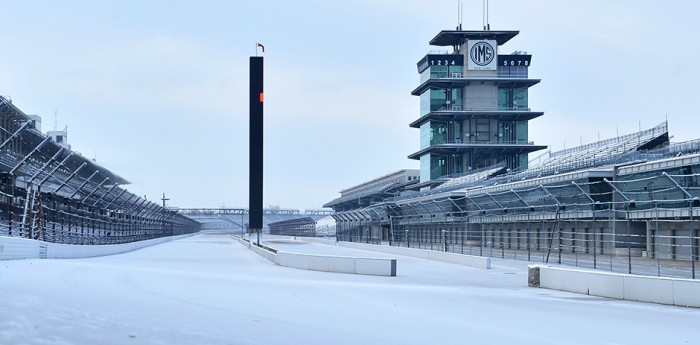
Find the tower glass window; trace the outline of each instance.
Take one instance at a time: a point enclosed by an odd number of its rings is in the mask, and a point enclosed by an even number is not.
[[[498,110],[524,110],[528,108],[528,92],[527,88],[498,88]]]

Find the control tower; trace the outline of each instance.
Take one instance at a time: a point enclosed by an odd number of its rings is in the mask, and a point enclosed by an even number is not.
[[[501,164],[509,170],[525,170],[528,164],[528,153],[546,148],[546,146],[536,145],[528,139],[528,121],[540,116],[544,112],[532,111],[528,103],[528,89],[541,81],[529,78],[528,69],[531,63],[531,55],[518,51],[508,55],[499,54],[500,47],[517,35],[520,31],[479,31],[445,30],[440,32],[428,43],[432,46],[451,47],[452,51],[431,51],[417,63],[421,83],[411,94],[420,97],[420,117],[409,125],[420,130],[420,150],[407,157],[420,161],[420,184],[428,187],[431,181],[447,176],[457,176],[478,169]]]

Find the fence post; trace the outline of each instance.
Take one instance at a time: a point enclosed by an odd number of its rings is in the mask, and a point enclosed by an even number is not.
[[[694,198],[689,201],[689,208],[690,228],[689,232],[690,248],[691,272],[692,279],[696,279],[695,268],[695,252],[696,250],[694,234],[695,230],[694,229],[693,205],[700,199]]]
[[[631,242],[632,236],[631,238],[630,217],[630,210],[629,212],[630,207],[634,207],[634,201],[628,201],[626,204],[626,211],[627,233],[627,243],[628,265],[628,273],[630,274],[632,273],[631,254]]]

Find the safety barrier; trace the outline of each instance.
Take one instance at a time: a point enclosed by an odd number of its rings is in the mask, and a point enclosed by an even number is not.
[[[624,274],[592,271],[535,265],[529,265],[528,270],[528,286],[538,287],[618,299],[691,307],[700,307],[700,280],[658,277],[652,277]]]
[[[17,259],[34,259],[38,258],[45,259],[83,258],[100,256],[118,254],[127,252],[186,237],[193,236],[193,234],[186,234],[177,236],[165,237],[129,243],[108,245],[75,245],[54,243],[50,243],[34,240],[0,236],[0,260]]]
[[[277,251],[276,253],[253,244],[239,237],[235,237],[239,243],[248,247],[256,253],[262,256],[272,262],[280,266],[309,270],[329,272],[359,274],[366,275],[389,276],[396,276],[397,266],[397,259],[352,257],[344,256],[317,255]]]

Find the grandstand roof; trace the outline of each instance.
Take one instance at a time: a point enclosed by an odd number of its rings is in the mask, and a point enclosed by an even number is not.
[[[41,148],[37,153],[43,155],[48,159],[54,156],[60,150],[64,150],[55,160],[59,162],[68,158],[64,163],[66,170],[72,172],[84,163],[87,164],[78,175],[84,178],[86,178],[95,171],[99,171],[100,176],[109,177],[109,184],[117,184],[122,185],[129,184],[130,182],[113,172],[103,167],[92,160],[82,156],[80,153],[73,151],[61,145],[49,140]],[[6,98],[0,97],[0,112],[4,118],[8,118],[22,124],[32,120],[31,118],[16,107]],[[21,140],[29,152],[49,138],[31,126],[27,126],[21,132]],[[6,155],[4,161],[0,162],[6,166],[11,170],[16,164],[20,163],[20,159],[12,160],[12,155]],[[33,175],[33,172],[26,169],[20,169],[16,171],[20,175]]]
[[[342,204],[356,205],[365,204],[372,200],[381,200],[389,196],[394,191],[398,191],[404,189],[409,186],[418,183],[418,179],[406,181],[406,177],[419,174],[417,170],[409,169],[403,169],[363,183],[353,187],[345,189],[341,192],[341,197],[335,199],[323,205],[325,207],[330,207]]]

